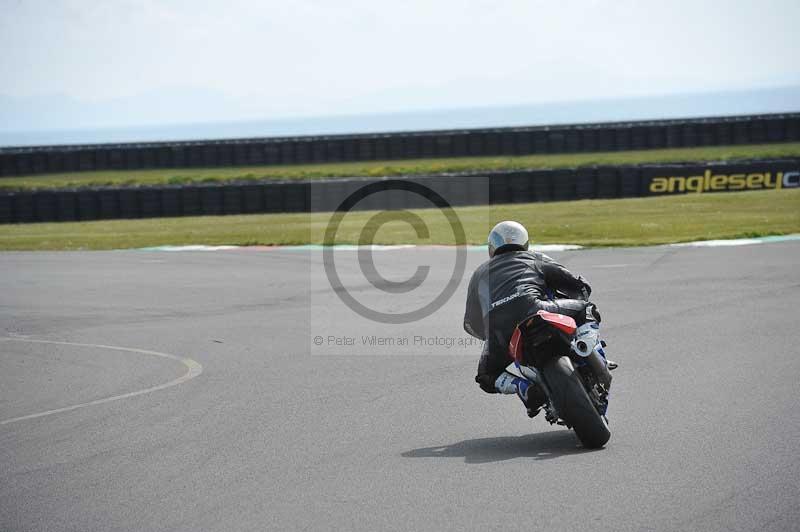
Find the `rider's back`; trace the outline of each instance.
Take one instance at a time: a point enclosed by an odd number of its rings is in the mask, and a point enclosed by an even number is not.
[[[522,297],[528,300],[548,300],[548,290],[558,290],[570,297],[587,299],[590,288],[583,278],[574,275],[565,268],[542,253],[530,251],[510,251],[495,256],[480,266],[474,273],[469,285],[465,318],[465,329],[475,336],[485,339],[485,322],[490,313],[496,314],[496,311]]]

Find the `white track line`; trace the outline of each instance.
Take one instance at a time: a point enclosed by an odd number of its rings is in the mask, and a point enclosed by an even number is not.
[[[672,247],[723,247],[740,246],[762,244],[764,241],[760,239],[730,239],[728,240],[716,240],[698,241],[692,242],[671,244]]]
[[[201,374],[203,370],[202,365],[192,359],[155,351],[97,344],[64,342],[60,341],[40,340],[25,338],[18,338],[0,337],[0,341],[13,341],[48,344],[84,347],[98,348],[156,356],[173,360],[180,362],[187,367],[187,372],[182,376],[165,383],[129,393],[104,398],[60,408],[13,418],[0,421],[0,426],[12,423],[70,411],[78,409],[142,395],[181,384]]]

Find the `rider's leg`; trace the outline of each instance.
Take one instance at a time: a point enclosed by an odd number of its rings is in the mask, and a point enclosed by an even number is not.
[[[495,386],[499,393],[506,394],[516,394],[527,408],[529,415],[533,416],[537,414],[539,409],[548,399],[539,385],[526,379],[517,376],[505,371],[495,380]]]
[[[546,401],[546,397],[542,389],[537,385],[527,380],[513,375],[505,370],[511,360],[505,352],[490,348],[490,342],[485,342],[478,367],[478,373],[475,380],[480,386],[482,390],[488,393],[517,394],[525,405],[530,416],[535,416],[540,406]]]
[[[496,387],[495,382],[500,374],[502,374],[510,361],[508,357],[498,349],[492,349],[488,340],[484,345],[480,358],[476,375],[475,380],[484,392],[489,393],[500,393]]]
[[[484,345],[478,366],[478,371],[475,380],[486,393],[518,393],[524,402],[529,394],[527,388],[530,383],[524,379],[519,379],[512,387],[508,385],[509,381],[501,379],[507,366],[512,362],[508,352],[508,343],[518,321],[530,313],[535,311],[538,300],[532,297],[520,297],[491,311],[485,318],[485,328],[488,338]],[[534,397],[545,396],[537,384]],[[520,393],[520,381],[523,388]],[[512,377],[508,372],[504,374]]]

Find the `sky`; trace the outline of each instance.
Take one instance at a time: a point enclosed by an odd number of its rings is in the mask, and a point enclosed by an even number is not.
[[[800,85],[800,2],[795,0],[677,1],[587,0],[420,0],[394,1],[372,0],[209,1],[195,0],[0,0],[0,129],[150,125],[166,123],[270,119],[529,104],[794,86]]]

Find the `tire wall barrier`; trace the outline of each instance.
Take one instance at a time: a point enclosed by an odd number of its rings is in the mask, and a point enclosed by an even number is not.
[[[783,190],[800,188],[800,158],[787,159],[703,164],[698,163],[540,170],[402,178],[397,180],[416,182],[439,194],[453,206],[652,196],[660,195],[772,189],[776,194]],[[264,213],[329,212],[336,210],[345,198],[369,184],[383,182],[383,188],[391,189],[391,179],[354,179],[274,183],[272,182],[208,185],[89,189],[0,193],[0,223],[23,223],[62,221]],[[373,195],[356,204],[355,209],[389,210],[431,207],[430,199],[402,190],[388,190]]]
[[[260,138],[225,140],[0,148],[0,177],[37,174],[104,170],[284,165],[354,161],[393,160],[420,158],[598,152],[800,141],[800,113],[574,125],[350,135]]]

